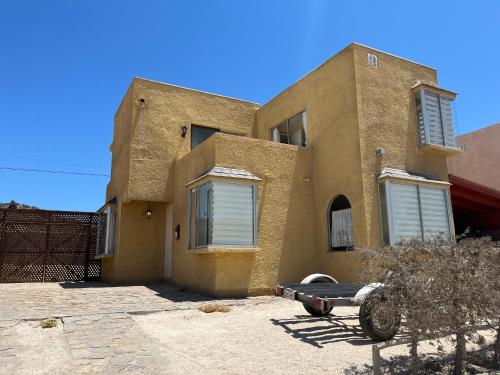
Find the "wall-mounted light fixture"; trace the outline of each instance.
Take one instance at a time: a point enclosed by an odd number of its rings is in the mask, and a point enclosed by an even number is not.
[[[180,224],[177,224],[175,227],[174,232],[175,230],[175,236],[176,240],[179,240],[180,238]]]
[[[186,136],[187,132],[187,127],[185,126],[184,125],[181,129],[181,136],[184,137]]]
[[[376,155],[379,156],[383,156],[385,153],[386,152],[384,148],[376,148]]]
[[[151,219],[153,211],[152,210],[150,206],[150,204],[148,201],[148,206],[144,212],[144,216],[145,215],[147,219]]]
[[[140,98],[139,102],[142,104],[146,103],[145,102],[145,99],[144,98]]]

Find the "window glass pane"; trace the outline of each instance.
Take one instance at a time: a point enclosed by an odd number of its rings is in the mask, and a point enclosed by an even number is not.
[[[289,143],[295,145],[301,146],[305,146],[306,144],[305,114],[304,112],[292,117],[289,121]]]
[[[278,127],[272,129],[272,141],[275,142],[281,142],[280,137],[280,133]]]
[[[418,239],[422,239],[422,232],[419,207],[419,200],[417,186],[415,185],[401,184],[395,184],[391,183],[390,185],[392,208],[392,217],[393,243],[398,243],[403,240]]]
[[[276,129],[278,133],[278,137],[277,137],[279,142],[282,143],[288,144],[289,143],[288,130],[288,126],[286,121],[282,123],[275,128]]]
[[[353,239],[352,216],[352,212],[351,208],[348,208],[339,210],[332,211],[331,224],[332,222],[331,232],[332,248],[351,247],[353,246]]]
[[[386,188],[385,183],[379,184],[380,205],[382,225],[382,235],[383,243],[387,245],[391,244],[390,243],[389,228],[388,216],[387,203]]]
[[[422,91],[420,91],[416,94],[415,98],[416,104],[416,109],[417,121],[419,140],[421,144],[425,144],[426,142],[425,128],[423,110],[421,97],[422,93]]]
[[[219,130],[219,129],[212,128],[194,125],[191,125],[191,149],[193,149],[213,134],[220,131]]]
[[[422,217],[423,222],[424,238],[425,240],[429,240],[439,235],[442,235],[449,239],[450,233],[448,212],[447,195],[444,189],[425,187],[420,186],[420,194]]]
[[[106,207],[106,209],[99,214],[98,224],[97,243],[97,255],[107,254],[111,255],[114,254],[115,241],[116,219],[116,205],[111,205]]]
[[[107,208],[104,212],[99,213],[98,223],[97,244],[97,254],[100,255],[105,254],[106,248],[107,225],[108,221],[108,216],[109,212]]]
[[[210,223],[211,218],[210,211],[210,184],[205,184],[196,188],[195,209],[195,217],[194,221],[195,229],[195,246],[207,246],[210,242],[211,238]]]
[[[106,253],[110,255],[114,254],[115,240],[116,215],[116,208],[115,206],[111,206],[109,210],[108,221],[108,233],[107,238]]]
[[[213,245],[244,247],[250,247],[254,246],[255,230],[254,220],[255,210],[255,202],[254,185],[249,184],[213,182]]]
[[[425,106],[427,126],[428,126],[429,138],[428,142],[432,144],[444,145],[443,129],[442,129],[440,113],[439,100],[439,96],[434,93],[429,91],[425,91]]]
[[[441,95],[440,98],[440,108],[441,112],[442,124],[446,142],[446,146],[452,147],[456,147],[455,135],[454,133],[453,124],[452,105],[451,107],[452,99]]]

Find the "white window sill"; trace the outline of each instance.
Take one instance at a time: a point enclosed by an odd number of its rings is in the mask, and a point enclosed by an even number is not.
[[[422,144],[418,146],[421,152],[426,154],[431,153],[439,154],[449,156],[455,156],[463,153],[463,150],[461,148],[432,144]]]
[[[99,254],[101,255],[97,255],[93,258],[95,259],[99,259],[112,258],[114,257],[114,254]]]
[[[261,250],[257,247],[232,248],[214,247],[204,247],[200,248],[192,248],[187,250],[188,253],[197,254],[250,254],[248,255],[255,254]]]

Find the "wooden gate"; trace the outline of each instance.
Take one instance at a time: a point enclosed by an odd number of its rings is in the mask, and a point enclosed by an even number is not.
[[[96,280],[100,278],[101,265],[99,260],[95,260],[97,232],[99,217],[97,213],[89,212],[53,211],[28,209],[8,209],[0,209],[0,282],[35,282]]]

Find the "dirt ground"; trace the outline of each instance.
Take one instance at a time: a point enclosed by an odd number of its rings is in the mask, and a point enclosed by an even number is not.
[[[81,287],[66,287],[56,284],[0,284],[0,374],[7,374],[201,374],[302,374],[313,373],[346,374],[370,371],[372,341],[365,337],[358,324],[356,307],[336,307],[329,318],[314,318],[306,314],[301,304],[274,297],[259,297],[236,300],[217,300],[186,292],[170,285],[114,287],[103,284]],[[198,307],[215,302],[231,307],[228,313],[206,313],[199,311]],[[39,319],[57,317],[58,324],[53,328],[41,329]],[[401,346],[384,350],[383,357],[408,353],[406,347]],[[427,344],[421,350],[432,350]]]

